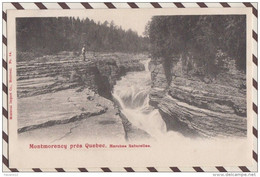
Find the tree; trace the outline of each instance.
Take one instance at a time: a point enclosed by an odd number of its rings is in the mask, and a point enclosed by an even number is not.
[[[143,40],[145,39],[137,34],[137,33],[130,30],[126,31],[116,26],[112,20],[109,26],[107,20],[103,24],[99,23],[98,24],[93,21],[87,18],[83,19],[71,17],[60,17],[58,18],[18,18],[16,23],[17,27],[17,46],[18,52],[33,52],[38,53],[42,55],[47,54],[54,54],[60,51],[66,50],[67,51],[76,50],[80,50],[83,44],[86,44],[87,50],[113,52],[143,52],[148,50],[148,40]],[[25,44],[24,41],[28,41]]]
[[[162,57],[168,67],[172,63],[172,58],[180,58],[180,56],[189,56],[196,65],[202,69],[202,73],[206,74],[215,75],[219,71],[220,71],[218,67],[222,67],[216,62],[217,58],[216,55],[219,49],[226,53],[232,58],[234,58],[239,69],[245,70],[246,52],[246,25],[245,16],[241,15],[208,15],[202,16],[195,15],[197,16],[154,16],[147,26],[150,40],[150,52],[154,58]]]

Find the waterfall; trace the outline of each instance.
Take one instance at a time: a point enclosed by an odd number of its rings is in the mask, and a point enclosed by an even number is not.
[[[143,62],[145,67],[145,71],[139,72],[130,72],[119,80],[114,87],[112,95],[117,102],[120,106],[121,112],[134,126],[147,132],[157,143],[151,143],[154,141],[149,141],[155,148],[160,148],[163,144],[163,148],[170,149],[176,152],[180,151],[185,152],[192,154],[202,148],[202,152],[206,146],[206,150],[215,148],[218,152],[221,146],[222,149],[224,143],[228,147],[238,147],[242,144],[248,142],[247,138],[243,139],[226,138],[217,137],[213,139],[197,138],[191,138],[187,137],[176,131],[167,131],[165,123],[160,114],[158,110],[153,107],[149,105],[149,93],[151,89],[151,74],[148,68],[149,60]]]
[[[157,139],[164,135],[166,132],[166,126],[158,110],[153,108],[149,104],[149,94],[151,86],[151,75],[148,68],[149,60],[145,60],[143,63],[145,67],[145,71],[139,72],[130,72],[115,84],[112,95],[117,101],[120,105],[121,111],[131,123],[138,128],[143,130],[149,134],[153,137]]]

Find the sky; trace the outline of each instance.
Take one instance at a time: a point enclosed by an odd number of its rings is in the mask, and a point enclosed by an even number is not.
[[[126,30],[130,29],[137,32],[139,34],[137,35],[143,36],[143,32],[145,31],[145,27],[149,20],[151,20],[152,16],[153,15],[145,14],[140,14],[140,11],[135,11],[137,12],[129,13],[105,13],[106,14],[99,13],[98,16],[96,12],[96,14],[89,14],[85,16],[78,16],[82,19],[86,18],[93,19],[96,23],[99,22],[103,23],[106,21],[107,21],[110,23],[112,20],[116,26],[121,26],[122,28],[122,29]]]

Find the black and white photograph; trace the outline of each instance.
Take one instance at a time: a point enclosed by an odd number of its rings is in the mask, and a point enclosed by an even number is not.
[[[251,108],[252,102],[252,48],[250,36],[251,27],[249,9],[230,8],[220,9],[215,8],[198,10],[193,9],[127,9],[55,10],[44,10],[40,12],[32,10],[10,11],[8,18],[8,76],[8,106],[10,141],[11,167],[29,168],[33,167],[48,169],[62,167],[66,168],[95,167],[146,167],[157,167],[167,171],[168,167],[225,166],[244,166],[251,165],[253,140],[252,127],[254,122]],[[25,157],[27,162],[23,163]]]
[[[20,138],[47,138],[51,141],[80,138],[118,137],[129,141],[147,138],[161,138],[171,132],[178,132],[180,136],[192,138],[241,137],[246,137],[247,129],[246,106],[246,15],[187,15],[185,16],[153,16],[144,20],[142,24],[128,24],[122,21],[109,18],[97,19],[73,17],[31,18],[17,18],[16,22],[18,115],[18,133]]]

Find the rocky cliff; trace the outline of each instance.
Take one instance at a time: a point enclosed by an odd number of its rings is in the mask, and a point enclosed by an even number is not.
[[[188,74],[184,68],[182,59],[176,59],[169,65],[161,58],[153,58],[150,63],[150,67],[152,82],[152,89],[150,95],[150,104],[158,108],[167,126],[168,130],[178,131],[187,136],[200,136],[207,137],[230,136],[246,136],[247,125],[246,112],[246,81],[245,74],[236,69],[235,64],[233,60],[226,61],[225,65],[225,69],[213,78],[209,77],[200,77],[193,74]]]
[[[116,81],[128,71],[139,71],[144,70],[144,66],[139,61],[144,56],[140,55],[135,55],[119,53],[107,54],[98,54],[95,56],[89,53],[86,55],[87,61],[82,61],[81,57],[77,56],[71,52],[62,52],[57,55],[54,55],[39,57],[33,60],[27,61],[22,60],[21,62],[18,61],[17,69],[18,91],[18,97],[26,97],[68,89],[75,88],[83,89],[88,88],[106,98],[111,99],[111,91]]]
[[[86,61],[82,61],[81,57],[72,52],[62,52],[56,55],[50,55],[41,57],[37,57],[32,60],[28,58],[18,58],[17,67],[18,105],[18,132],[20,138],[31,138],[40,139],[44,138],[51,142],[66,139],[72,140],[85,137],[97,137],[95,136],[114,138],[118,140],[131,138],[131,131],[134,129],[128,121],[120,119],[118,110],[112,101],[112,97],[111,92],[118,79],[130,71],[140,71],[144,70],[144,65],[139,61],[147,58],[146,55],[139,54],[109,53],[87,53]]]

